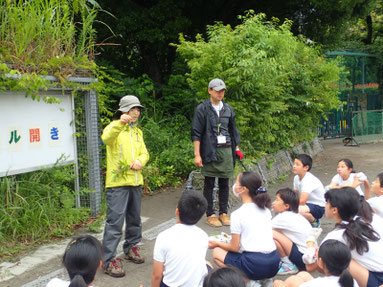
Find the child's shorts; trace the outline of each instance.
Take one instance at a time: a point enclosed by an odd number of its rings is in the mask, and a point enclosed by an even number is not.
[[[289,257],[290,261],[294,263],[298,268],[301,271],[306,270],[305,264],[304,263],[302,259],[303,254],[299,251],[295,243],[293,243]]]
[[[277,273],[279,269],[280,257],[276,250],[270,253],[250,252],[237,253],[235,252],[228,252],[225,258],[224,263],[236,267],[246,274],[247,278],[253,280],[259,280],[274,277]]]
[[[306,203],[310,210],[311,215],[312,214],[314,218],[319,219],[323,217],[325,211],[325,207],[324,207],[317,205],[309,203]]]
[[[367,285],[367,287],[374,287],[379,286],[383,284],[383,272],[375,272],[369,271],[369,275]]]

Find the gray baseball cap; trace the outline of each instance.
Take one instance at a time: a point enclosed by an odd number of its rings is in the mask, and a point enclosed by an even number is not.
[[[137,107],[141,108],[145,108],[145,107],[141,105],[139,100],[136,96],[130,95],[125,95],[127,96],[122,97],[119,104],[119,108],[118,110],[122,112],[129,112],[132,108]]]
[[[215,91],[219,91],[225,89],[226,91],[226,86],[224,82],[220,79],[216,78],[216,79],[211,80],[208,85],[209,90],[210,89],[214,89]]]

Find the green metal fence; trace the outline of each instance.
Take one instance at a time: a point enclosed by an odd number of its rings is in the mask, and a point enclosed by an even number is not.
[[[382,108],[383,97],[382,80],[382,67],[377,58],[377,55],[362,53],[335,51],[326,53],[326,57],[330,59],[335,57],[339,59],[340,64],[344,69],[337,84],[339,91],[339,99],[343,102],[342,106],[328,114],[327,119],[323,118],[321,121],[321,127],[318,132],[318,135],[327,138],[352,136],[352,118],[353,112],[364,110],[378,110]]]
[[[352,135],[355,140],[359,143],[366,143],[383,140],[383,110],[373,110],[369,111],[363,111],[353,112],[352,123],[352,130],[353,134]]]

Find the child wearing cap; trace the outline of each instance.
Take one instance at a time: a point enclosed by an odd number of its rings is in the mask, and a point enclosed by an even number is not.
[[[123,246],[123,250],[125,254],[125,259],[138,263],[143,263],[144,259],[140,254],[137,244],[141,241],[142,233],[140,213],[141,209],[141,196],[143,181],[143,177],[141,171],[150,158],[144,142],[142,132],[136,125],[137,120],[143,107],[137,97],[130,95],[121,98],[117,114],[118,118],[110,123],[104,130],[102,136],[102,140],[106,147],[107,166],[106,175],[106,191],[107,215],[104,232],[103,245],[105,259],[104,272],[113,277],[123,277],[125,273],[122,266],[122,260],[116,257],[116,250],[122,235],[122,229],[125,220],[125,240]]]
[[[204,176],[204,195],[208,202],[206,223],[214,227],[221,227],[222,225],[230,225],[230,219],[228,215],[229,179],[232,179],[236,156],[243,158],[243,154],[239,150],[240,135],[236,126],[234,110],[230,105],[223,101],[226,89],[225,83],[220,79],[214,79],[209,82],[208,91],[210,98],[198,105],[195,111],[192,124],[191,136],[194,146],[194,161],[196,166],[202,168],[202,173]],[[213,191],[215,182],[215,178],[218,178],[219,192],[219,217],[216,216],[213,206]]]

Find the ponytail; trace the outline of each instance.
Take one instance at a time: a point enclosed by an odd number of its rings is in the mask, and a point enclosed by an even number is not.
[[[69,286],[67,287],[88,287],[88,285],[85,281],[82,275],[80,274],[76,274],[72,279]]]
[[[249,191],[249,195],[250,195],[253,201],[259,208],[263,209],[267,208],[271,209],[271,199],[265,187],[263,186],[262,185],[262,181],[259,175],[253,172],[243,172],[239,178],[240,185],[246,187]]]
[[[353,278],[347,269],[350,263],[351,259],[351,253],[349,249],[345,244],[341,242],[336,240],[331,239],[325,241],[320,247],[318,253],[318,257],[323,261],[325,269],[331,275],[340,277],[338,283],[343,287],[353,287]]]
[[[365,222],[359,217],[355,219],[351,219],[348,223],[342,223],[335,225],[345,229],[343,236],[348,244],[350,250],[356,249],[357,253],[361,255],[365,252],[369,251],[368,241],[378,241],[380,238],[377,232],[373,229],[371,225]]]
[[[353,287],[354,285],[353,277],[351,276],[350,272],[346,269],[344,269],[340,276],[338,283],[339,283],[341,287]]]
[[[339,189],[332,189],[325,193],[326,202],[330,203],[331,207],[336,207],[338,210],[338,214],[343,221],[335,226],[346,230],[343,235],[351,251],[352,250],[356,249],[357,253],[361,255],[369,250],[368,241],[378,241],[380,238],[377,232],[375,232],[371,225],[359,217],[355,218],[362,206],[358,192],[353,187],[344,187]]]
[[[98,268],[100,265],[100,263],[103,259],[103,252],[102,247],[100,243],[95,237],[88,235],[83,235],[85,236],[80,236],[71,240],[67,247],[63,257],[63,263],[69,275],[71,282],[69,287],[86,287],[93,282]]]

